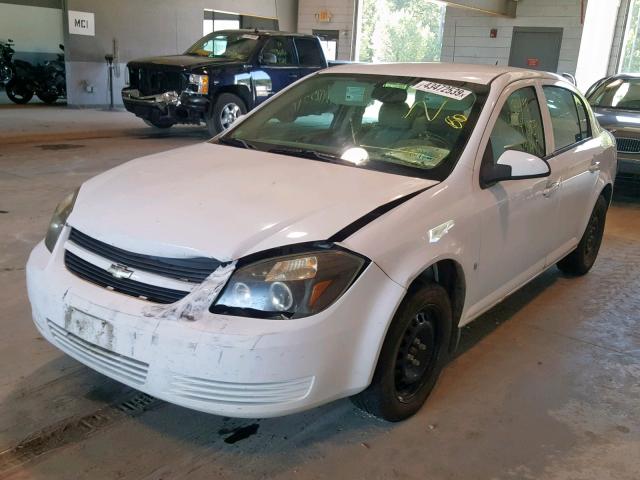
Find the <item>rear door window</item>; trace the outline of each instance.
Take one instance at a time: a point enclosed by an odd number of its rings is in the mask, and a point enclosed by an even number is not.
[[[294,42],[297,49],[300,65],[304,67],[319,67],[323,66],[323,60],[322,51],[319,42],[310,38],[295,38]]]
[[[552,86],[544,86],[543,88],[550,114],[555,143],[555,150],[557,151],[565,148],[590,137],[590,128],[587,113],[584,105],[580,99],[571,91],[562,87]]]

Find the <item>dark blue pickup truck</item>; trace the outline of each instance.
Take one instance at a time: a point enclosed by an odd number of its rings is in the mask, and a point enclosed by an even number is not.
[[[130,84],[121,91],[125,108],[144,120],[147,124],[160,128],[168,128],[175,124],[197,124],[206,123],[210,133],[214,135],[227,128],[235,119],[298,79],[328,66],[318,38],[310,35],[265,31],[241,30],[227,30],[212,33],[199,40],[182,55],[164,56],[135,60],[128,63]]]

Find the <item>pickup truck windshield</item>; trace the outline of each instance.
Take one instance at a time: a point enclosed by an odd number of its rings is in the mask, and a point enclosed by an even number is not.
[[[202,38],[188,49],[184,54],[213,58],[220,58],[238,61],[246,61],[255,49],[258,42],[259,37],[251,34],[238,32],[231,33],[219,32],[215,32]]]
[[[593,107],[613,108],[629,110],[640,110],[640,79],[617,79],[605,83],[596,88],[594,92],[589,97],[589,102]]]
[[[243,148],[254,148],[265,151],[397,174],[440,180],[446,178],[454,167],[466,144],[481,109],[489,87],[468,83],[408,77],[355,74],[321,74],[311,77],[283,93],[250,116],[217,140],[220,143]]]

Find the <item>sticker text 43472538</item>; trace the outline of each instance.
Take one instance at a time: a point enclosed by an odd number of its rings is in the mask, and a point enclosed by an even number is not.
[[[431,93],[457,100],[462,100],[472,93],[472,91],[461,88],[429,81],[424,80],[414,85],[414,89],[430,93]]]

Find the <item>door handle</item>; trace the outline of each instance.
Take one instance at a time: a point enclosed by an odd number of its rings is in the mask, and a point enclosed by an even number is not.
[[[589,172],[594,173],[600,170],[601,169],[600,165],[602,163],[599,161],[595,161],[590,165],[589,169],[588,167]]]
[[[546,187],[542,192],[542,193],[544,197],[548,198],[552,196],[554,192],[558,190],[560,186],[560,181],[558,180],[552,183],[547,183]]]

